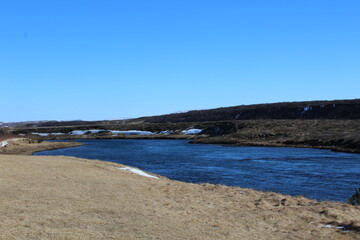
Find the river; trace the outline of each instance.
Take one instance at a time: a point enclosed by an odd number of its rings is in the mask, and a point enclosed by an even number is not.
[[[61,155],[115,162],[135,167],[176,180],[194,183],[205,183],[220,184],[280,193],[294,196],[301,195],[311,199],[337,201],[345,202],[355,192],[355,188],[360,187],[360,154],[353,154],[314,149],[298,148],[252,147],[235,147],[215,145],[189,144],[187,140],[172,140],[111,139],[107,140],[76,140],[85,144],[84,146],[39,152],[33,155]]]

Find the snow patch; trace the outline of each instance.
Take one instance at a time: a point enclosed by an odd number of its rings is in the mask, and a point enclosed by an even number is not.
[[[34,135],[45,136],[49,136],[49,133],[41,133],[33,132],[30,134]]]
[[[174,132],[171,130],[164,130],[166,131],[162,131],[158,134],[164,135],[168,135]]]
[[[0,147],[7,147],[9,143],[7,142],[9,141],[1,141],[0,143]]]
[[[307,112],[308,111],[312,110],[312,107],[311,106],[307,106],[306,108],[305,106],[301,114],[303,114]]]
[[[154,133],[149,131],[145,131],[133,130],[123,131],[111,130],[109,131],[113,133],[114,134],[118,134],[133,135],[153,135]]]
[[[322,228],[332,228],[333,226],[329,224],[320,226]]]
[[[202,129],[194,129],[196,128],[192,129],[183,130],[182,133],[186,135],[190,135],[197,134],[202,132]]]
[[[63,133],[51,133],[51,135],[56,135],[54,136],[62,135],[66,135]]]
[[[82,135],[86,133],[88,131],[80,130],[76,130],[72,131],[68,134],[73,135]]]
[[[94,129],[92,130],[75,130],[70,132],[69,134],[72,135],[82,135],[90,133],[94,133],[93,134],[104,131],[106,130],[100,130]]]
[[[150,175],[138,169],[133,168],[129,167],[122,167],[124,168],[119,168],[117,169],[130,171],[134,173],[145,177],[159,179],[158,177]]]
[[[335,227],[337,228],[343,231],[344,232],[350,232],[350,230],[348,230],[344,227],[346,226],[338,226]],[[318,227],[323,228],[332,228],[336,226],[334,226],[330,224],[328,224],[326,225],[322,225]]]
[[[56,135],[54,136],[59,135],[64,135],[64,133],[41,133],[33,132],[30,134],[34,135],[43,136]],[[19,134],[20,136],[24,136],[24,134]]]

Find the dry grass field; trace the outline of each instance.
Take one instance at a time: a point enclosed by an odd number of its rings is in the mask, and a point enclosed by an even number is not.
[[[76,142],[44,142],[41,140],[25,138],[14,138],[4,139],[8,144],[6,147],[0,147],[0,154],[17,154],[28,155],[38,151],[41,151],[54,149],[68,147],[73,147],[80,146],[83,144]]]
[[[158,176],[160,179],[150,178],[120,169],[123,165],[99,161],[57,156],[32,156],[0,154],[0,239],[328,239],[360,239],[360,208],[346,204],[331,202],[319,202],[299,197],[292,197],[269,192],[262,192],[234,187],[206,184],[192,184],[174,181]]]

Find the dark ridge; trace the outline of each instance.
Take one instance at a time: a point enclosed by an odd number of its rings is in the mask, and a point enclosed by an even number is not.
[[[164,115],[139,118],[135,120],[139,120],[151,123],[180,122],[193,122],[216,121],[243,120],[282,119],[360,119],[360,99],[356,99],[352,100],[317,101],[299,102],[288,102],[264,104],[244,105],[204,110],[196,110],[183,113],[168,114]]]
[[[87,126],[104,126],[117,125],[122,126],[130,124],[145,123],[193,123],[206,122],[244,120],[299,119],[360,119],[360,99],[354,99],[352,100],[315,101],[299,102],[289,102],[262,104],[244,105],[204,110],[195,110],[187,112],[145,117],[123,120],[84,121],[80,120],[68,121],[35,121],[7,123],[0,123],[0,127],[25,127],[29,128],[46,127]]]

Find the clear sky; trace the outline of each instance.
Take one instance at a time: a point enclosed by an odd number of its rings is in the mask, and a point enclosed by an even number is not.
[[[69,120],[76,119],[91,120],[128,118],[197,109],[203,109],[248,104],[290,101],[346,99],[360,98],[360,0],[354,0],[191,0],[109,0],[0,0],[0,72],[1,106],[0,121],[53,120]]]

